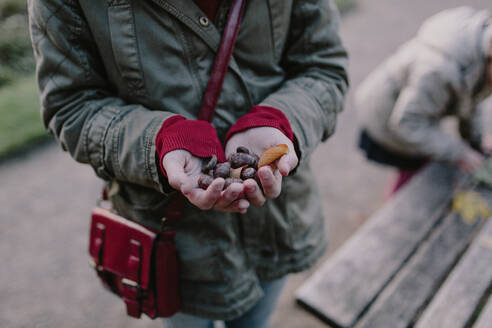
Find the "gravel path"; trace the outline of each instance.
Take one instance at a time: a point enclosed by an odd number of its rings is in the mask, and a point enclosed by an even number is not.
[[[3,263],[0,275],[0,327],[108,327],[162,327],[161,322],[147,319],[135,320],[125,317],[123,303],[102,289],[87,261],[87,237],[90,212],[101,186],[90,168],[76,163],[53,144],[49,143],[33,151],[0,164],[0,257]],[[389,178],[389,172],[366,162],[355,147],[357,131],[351,91],[345,112],[340,117],[336,135],[318,148],[312,164],[319,176],[319,187],[323,196],[331,245],[325,259],[350,236],[381,203],[384,188]],[[351,56],[350,71],[353,91],[364,76],[406,39],[411,37],[425,18],[442,9],[465,3],[476,7],[492,9],[491,1],[425,0],[357,0],[357,6],[345,14],[341,27],[342,35]],[[274,317],[273,328],[319,328],[328,326],[294,304],[294,290],[310,275],[312,271],[291,276]]]

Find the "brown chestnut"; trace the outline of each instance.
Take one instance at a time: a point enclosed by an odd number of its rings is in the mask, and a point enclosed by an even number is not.
[[[252,167],[246,167],[248,168],[244,168],[241,172],[240,178],[243,180],[250,179],[250,178],[254,178],[256,174],[256,170]]]
[[[228,162],[223,162],[225,163],[220,163],[215,167],[214,174],[214,178],[222,177],[224,179],[229,177],[230,173],[231,164]]]
[[[201,189],[205,189],[205,190],[212,184],[213,180],[214,179],[210,176],[205,174],[202,174],[199,179],[198,181],[198,185]]]
[[[231,163],[231,167],[235,169],[236,168],[238,168],[242,166],[246,166],[256,168],[258,163],[258,161],[256,157],[249,154],[241,153],[235,153],[230,156],[229,161]]]
[[[250,154],[250,153],[249,149],[243,146],[239,146],[238,148],[237,146],[236,153],[241,153]]]
[[[217,157],[214,155],[212,155],[208,161],[205,164],[202,168],[202,172],[204,173],[208,173],[210,170],[214,169],[217,164]]]

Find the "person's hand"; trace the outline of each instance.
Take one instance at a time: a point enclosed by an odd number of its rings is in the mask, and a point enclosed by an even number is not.
[[[478,152],[470,148],[467,148],[464,152],[461,158],[458,162],[459,167],[463,169],[465,171],[470,173],[479,168],[483,163],[484,159],[482,155]]]
[[[169,184],[175,189],[181,192],[194,205],[203,210],[214,209],[225,212],[236,212],[245,213],[250,203],[244,198],[243,193],[244,185],[237,183],[231,184],[227,189],[223,191],[225,180],[221,178],[215,179],[209,187],[205,190],[198,187],[198,180],[201,174],[202,162],[200,158],[194,156],[189,152],[185,150],[175,150],[167,153],[163,158],[162,163],[167,175]]]
[[[245,195],[251,204],[258,206],[262,206],[267,198],[275,198],[279,196],[281,192],[282,177],[287,175],[298,165],[298,158],[292,143],[280,130],[270,127],[256,127],[234,134],[227,142],[225,150],[226,158],[236,151],[237,147],[242,146],[246,147],[253,153],[259,155],[269,147],[280,144],[286,144],[289,148],[289,153],[282,156],[276,163],[278,170],[269,165],[263,167],[258,170],[258,175],[263,189],[263,193],[254,179],[249,179],[244,182],[244,189]]]
[[[484,153],[488,154],[492,154],[492,135],[490,134],[483,136],[481,143],[481,148]]]

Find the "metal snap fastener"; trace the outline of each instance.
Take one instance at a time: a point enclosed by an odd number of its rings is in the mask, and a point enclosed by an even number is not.
[[[200,24],[204,27],[207,27],[209,24],[209,19],[207,17],[203,16],[199,18],[199,20]]]

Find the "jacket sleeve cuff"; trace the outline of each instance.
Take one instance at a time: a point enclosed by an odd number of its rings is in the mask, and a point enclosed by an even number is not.
[[[294,135],[289,122],[284,113],[278,109],[273,107],[267,106],[256,105],[245,115],[238,119],[238,120],[228,131],[225,138],[225,142],[227,142],[233,134],[252,128],[259,127],[271,127],[276,128],[283,132],[285,136],[291,140],[294,144]]]
[[[183,117],[179,115],[175,115],[165,120],[157,134],[155,141],[157,156],[159,160],[159,164],[162,174],[167,178],[162,162],[163,157],[169,152],[174,150],[181,149],[188,151],[195,156],[204,158],[216,155],[219,162],[224,162],[226,159],[222,145],[213,126],[209,123],[205,121],[195,120],[187,120]]]

